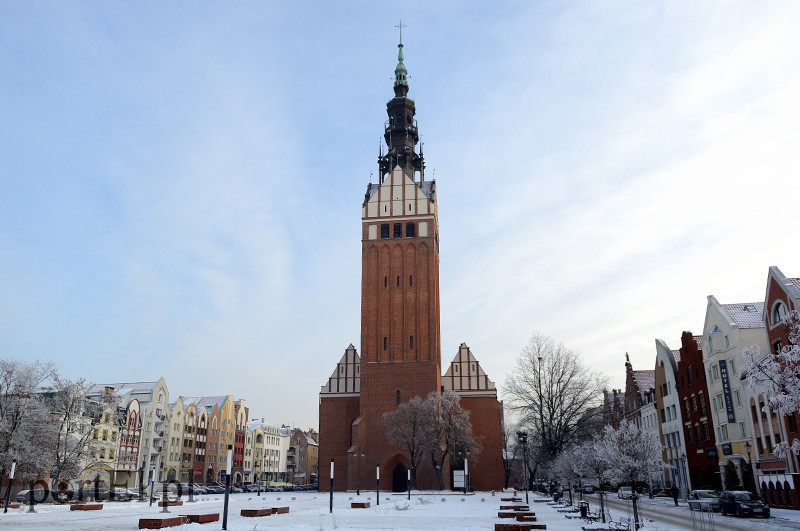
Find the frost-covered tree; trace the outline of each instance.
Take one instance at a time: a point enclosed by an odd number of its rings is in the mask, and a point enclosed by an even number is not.
[[[605,428],[602,436],[596,443],[598,458],[607,463],[609,478],[618,482],[630,484],[633,488],[639,482],[648,481],[653,474],[660,473],[663,467],[662,460],[662,449],[657,432],[650,430],[640,430],[634,423],[630,423],[623,419],[619,428],[615,429],[610,425]],[[638,530],[640,526],[637,497],[634,496],[632,501],[635,526]]]
[[[50,411],[44,401],[40,391],[41,386],[55,375],[56,371],[52,364],[39,362],[28,363],[9,359],[0,359],[0,478],[10,469],[13,458],[17,460],[17,477],[21,479],[36,479],[49,472],[52,461],[52,446],[54,431],[54,425]]]
[[[89,461],[91,455],[95,455],[100,442],[91,438],[92,426],[98,422],[107,404],[89,399],[85,396],[91,387],[84,379],[70,380],[55,373],[52,386],[42,393],[45,402],[51,413],[55,429],[53,448],[53,461],[51,471],[51,478],[54,485],[59,485],[64,481],[77,478],[86,466],[90,466],[95,463]]]
[[[576,443],[587,434],[582,433],[586,425],[581,419],[582,414],[589,408],[599,405],[606,380],[602,375],[584,365],[579,354],[547,336],[535,333],[518,357],[514,368],[505,382],[504,389],[509,410],[519,418],[521,425],[532,426],[530,440],[538,441],[536,448],[531,448],[531,454],[543,463],[553,460],[563,451]]]
[[[800,411],[800,312],[793,310],[786,315],[784,322],[788,329],[788,336],[789,344],[782,347],[779,353],[762,355],[759,346],[752,346],[742,351],[745,361],[742,370],[746,377],[749,387],[757,394],[764,394],[767,398],[768,406],[774,410],[788,414]],[[800,452],[800,441],[796,438],[792,441],[783,441],[777,444],[774,451],[777,455],[785,456],[791,447],[796,452]]]
[[[482,448],[480,441],[473,435],[469,412],[461,407],[459,396],[451,390],[443,393],[431,392],[426,399],[432,420],[427,438],[430,443],[429,454],[437,478],[439,489],[444,489],[443,470],[444,464],[448,458],[459,452],[470,452],[473,456],[477,456]]]
[[[430,446],[431,441],[429,439],[434,419],[430,401],[419,397],[415,397],[407,402],[400,405],[393,411],[384,414],[384,420],[388,440],[405,447],[408,453],[413,488],[417,489],[417,469]]]

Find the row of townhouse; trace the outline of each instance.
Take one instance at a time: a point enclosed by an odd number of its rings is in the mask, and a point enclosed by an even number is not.
[[[87,400],[104,404],[104,411],[92,428],[90,452],[86,456],[83,480],[132,488],[152,482],[177,481],[185,483],[211,484],[225,482],[228,448],[232,450],[231,480],[235,484],[263,481],[299,483],[308,483],[317,462],[297,461],[296,455],[309,453],[293,442],[304,432],[249,419],[249,410],[244,399],[235,399],[233,395],[194,397],[179,396],[171,402],[166,382],[162,378],[157,381],[97,384],[87,392]],[[319,448],[312,438],[312,447]]]
[[[798,440],[798,413],[770,409],[764,395],[751,390],[741,369],[744,363],[743,349],[758,345],[763,357],[772,356],[788,343],[788,331],[784,319],[791,310],[800,310],[800,278],[787,278],[777,266],[769,267],[764,301],[722,304],[713,296],[709,296],[702,333],[697,335],[684,330],[680,339],[680,348],[672,350],[662,338],[655,341],[656,352],[654,369],[634,370],[626,354],[626,390],[606,393],[603,419],[614,425],[623,417],[643,428],[657,430],[663,446],[664,478],[653,478],[655,486],[678,486],[685,493],[698,488],[727,489],[742,488],[757,492],[770,504],[777,507],[800,509],[800,459],[792,452],[782,457],[773,453],[776,443]]]
[[[284,425],[278,426],[266,423],[263,419],[250,421],[247,430],[244,457],[245,474],[244,479],[245,483],[282,484],[288,483],[296,485],[317,484],[319,446],[317,442],[317,433],[313,430],[303,431],[297,428],[292,429]]]

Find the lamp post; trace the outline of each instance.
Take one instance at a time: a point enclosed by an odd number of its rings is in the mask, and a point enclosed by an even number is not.
[[[527,459],[527,440],[528,436],[527,432],[523,431],[519,431],[515,434],[517,435],[518,443],[522,445],[523,449],[523,479],[525,487],[526,500],[526,504],[529,503],[527,470],[528,472]]]
[[[228,512],[229,496],[231,484],[232,456],[233,446],[228,444],[227,455],[225,486],[223,518],[222,530],[227,530],[227,522]]]
[[[685,453],[682,453],[681,458],[681,467],[682,465],[681,474],[683,475],[682,488],[682,498],[685,503],[688,503],[688,478],[686,464],[686,460],[687,458]]]
[[[13,458],[9,476],[9,480],[7,489],[5,494],[4,513],[7,513],[8,509],[11,488],[15,475],[17,460]]]
[[[379,505],[380,501],[380,495],[379,497],[380,487],[380,466],[378,463],[376,466],[376,498],[377,500],[376,505]]]
[[[752,462],[751,455],[752,447],[749,441],[748,440],[745,444],[745,450],[748,456],[748,472],[749,476],[747,477],[752,477],[753,474],[752,469]],[[744,487],[749,488],[750,484],[749,486],[750,481],[746,482],[749,483]]]

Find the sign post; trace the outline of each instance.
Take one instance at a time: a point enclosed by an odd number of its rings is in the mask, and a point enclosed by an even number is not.
[[[333,505],[333,500],[334,478],[334,460],[335,459],[331,458],[330,465],[330,494],[329,512],[332,513]]]

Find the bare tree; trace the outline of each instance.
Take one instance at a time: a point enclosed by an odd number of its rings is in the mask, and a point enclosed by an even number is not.
[[[443,467],[448,457],[459,452],[470,452],[474,455],[478,454],[482,448],[480,441],[473,435],[469,412],[463,409],[460,404],[460,399],[457,394],[451,391],[443,393],[431,392],[426,399],[430,414],[433,419],[427,439],[430,443],[429,453],[437,478],[439,489],[444,489],[443,472]]]
[[[429,436],[432,430],[433,417],[429,401],[415,396],[409,401],[398,406],[395,410],[384,414],[384,421],[387,430],[386,434],[389,441],[405,446],[408,453],[413,488],[417,489],[417,469],[425,454],[430,446]]]
[[[793,310],[786,315],[784,323],[789,330],[788,336],[789,344],[782,347],[779,353],[762,356],[759,346],[754,346],[744,349],[742,353],[745,359],[742,371],[745,375],[749,386],[755,394],[763,393],[766,397],[770,408],[788,414],[800,411],[800,312]],[[796,438],[791,442],[787,440],[776,444],[773,452],[785,458],[791,447],[795,452],[800,453],[800,440]]]
[[[83,379],[73,380],[64,378],[57,374],[53,379],[53,386],[42,394],[51,412],[55,425],[54,448],[54,457],[51,474],[54,485],[60,485],[63,481],[77,478],[86,467],[94,464],[89,457],[96,455],[100,443],[92,438],[92,428],[100,419],[107,404],[86,397],[91,386]]]
[[[648,481],[653,474],[660,473],[663,467],[662,458],[662,449],[657,432],[653,430],[641,430],[633,423],[629,423],[624,418],[616,431],[611,425],[605,427],[603,436],[596,444],[599,459],[607,463],[610,478],[618,482],[631,484],[634,494],[632,501],[635,529],[640,529],[640,520],[638,510],[638,502],[635,489],[636,482]]]
[[[504,389],[510,410],[518,416],[520,424],[532,426],[531,440],[539,440],[541,446],[532,449],[531,455],[538,456],[537,461],[546,462],[556,458],[563,450],[576,443],[578,439],[590,436],[583,433],[589,426],[580,419],[586,410],[601,404],[606,378],[599,373],[591,370],[583,364],[579,354],[547,336],[535,333],[518,357],[514,368],[505,383]]]
[[[52,364],[39,362],[27,363],[15,360],[1,359],[0,364],[0,478],[10,469],[12,460],[16,459],[20,478],[34,479],[48,473],[52,457],[53,424],[51,415],[39,392],[42,384],[54,376],[56,371]]]

